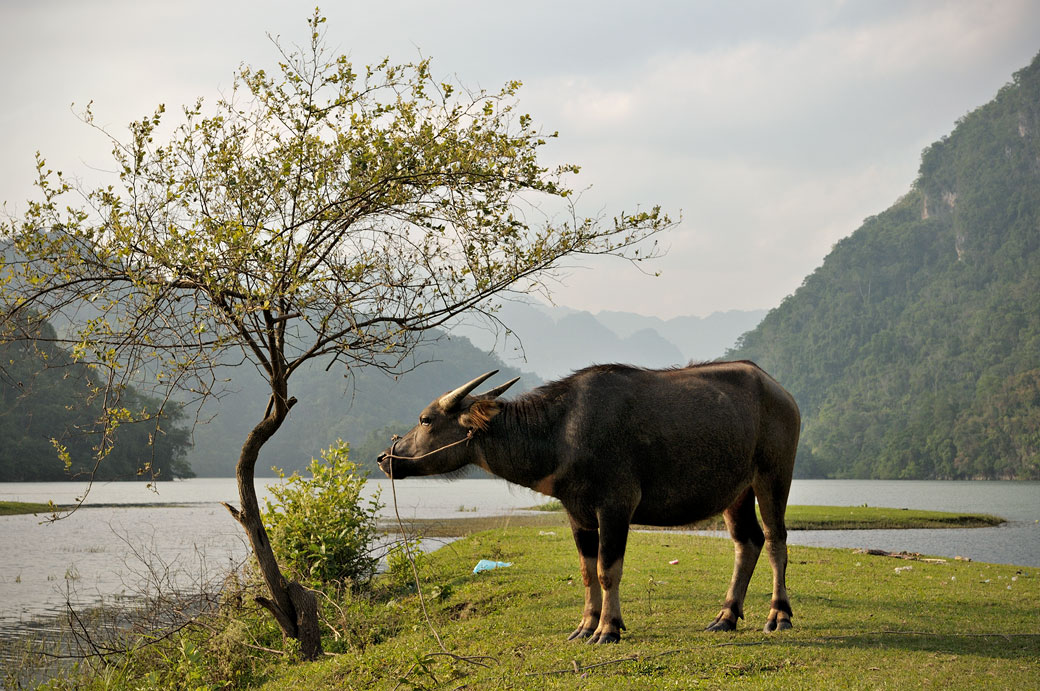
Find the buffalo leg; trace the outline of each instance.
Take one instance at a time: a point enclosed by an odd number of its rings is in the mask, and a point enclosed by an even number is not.
[[[772,597],[769,615],[764,627],[765,633],[792,628],[792,611],[786,588],[787,546],[786,540],[787,534],[785,523],[786,502],[789,484],[779,483],[772,487],[764,486],[759,494],[759,503],[765,531],[765,548],[773,571]]]
[[[729,532],[734,543],[735,553],[734,569],[723,607],[713,622],[706,628],[710,631],[730,631],[735,629],[739,618],[744,618],[743,605],[748,587],[765,539],[755,513],[755,496],[749,486],[723,514]]]
[[[625,629],[621,612],[619,591],[623,568],[623,563],[629,529],[629,515],[621,516],[608,513],[600,513],[598,517],[599,521],[599,547],[597,565],[598,582],[602,590],[602,600],[603,604],[598,624],[590,640],[593,643],[610,643],[619,642],[621,637],[620,632]]]
[[[602,593],[599,580],[597,576],[597,561],[599,546],[599,533],[597,529],[584,529],[580,527],[571,518],[571,525],[572,531],[579,555],[582,580],[585,588],[585,602],[579,627],[571,633],[567,640],[579,638],[588,638],[595,632],[599,622],[602,609]]]

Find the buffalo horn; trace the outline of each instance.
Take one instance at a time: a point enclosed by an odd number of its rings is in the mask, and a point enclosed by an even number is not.
[[[495,399],[501,395],[520,379],[520,377],[516,377],[510,381],[488,390],[478,395],[478,397]]]
[[[451,410],[467,395],[475,388],[483,382],[498,372],[498,370],[493,370],[478,377],[453,391],[443,395],[439,400],[439,405],[441,409],[446,411]]]

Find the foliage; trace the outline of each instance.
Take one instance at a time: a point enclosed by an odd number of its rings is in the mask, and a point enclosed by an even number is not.
[[[423,573],[427,567],[427,554],[420,549],[421,543],[421,538],[398,542],[391,547],[386,556],[387,569],[384,578],[384,586],[390,593],[415,592],[415,575]]]
[[[803,431],[796,471],[801,477],[1040,479],[1040,273],[1040,55],[988,104],[963,117],[951,134],[924,150],[919,177],[907,195],[836,244],[821,266],[726,355],[755,360],[795,395],[803,412]]]
[[[378,559],[373,543],[377,533],[376,523],[381,504],[377,495],[367,500],[361,496],[367,478],[357,473],[357,466],[348,459],[348,445],[339,441],[321,454],[321,460],[312,459],[309,468],[311,476],[308,480],[294,472],[285,482],[267,486],[273,500],[267,498],[263,517],[276,557],[292,572],[314,587],[345,586],[358,588],[367,585],[375,571]]]

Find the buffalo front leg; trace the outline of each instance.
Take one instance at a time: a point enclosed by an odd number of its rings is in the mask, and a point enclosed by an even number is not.
[[[621,631],[625,629],[621,612],[619,590],[622,577],[623,563],[629,529],[629,521],[627,516],[623,517],[600,513],[599,517],[599,547],[597,563],[598,582],[602,591],[602,608],[597,626],[590,639],[591,643],[614,643],[620,641]]]
[[[602,608],[602,593],[599,581],[597,577],[597,559],[599,547],[599,531],[595,529],[582,529],[571,517],[571,528],[579,554],[581,575],[585,590],[582,617],[578,627],[569,635],[568,640],[573,640],[577,638],[584,639],[593,635],[598,625]]]
[[[734,544],[735,554],[734,569],[723,607],[712,623],[707,627],[707,631],[731,631],[736,629],[737,621],[744,616],[743,606],[747,590],[765,539],[757,519],[755,509],[755,495],[749,487],[723,514],[728,529]]]

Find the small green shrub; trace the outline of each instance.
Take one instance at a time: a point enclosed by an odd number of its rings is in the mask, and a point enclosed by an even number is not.
[[[322,459],[312,459],[309,469],[312,477],[307,480],[295,472],[283,484],[268,486],[274,501],[266,499],[263,517],[276,556],[282,564],[299,578],[317,587],[334,584],[359,588],[368,584],[376,569],[378,558],[373,548],[373,541],[377,533],[376,522],[381,505],[378,495],[366,501],[360,496],[367,477],[358,473],[356,464],[348,460],[348,445],[340,440],[321,454]]]
[[[426,556],[420,548],[421,538],[398,542],[389,549],[386,556],[387,564],[386,581],[385,585],[393,592],[415,592],[415,573],[421,573],[424,569],[426,561]],[[412,567],[413,560],[415,565],[415,572]],[[411,561],[408,559],[411,554]]]

